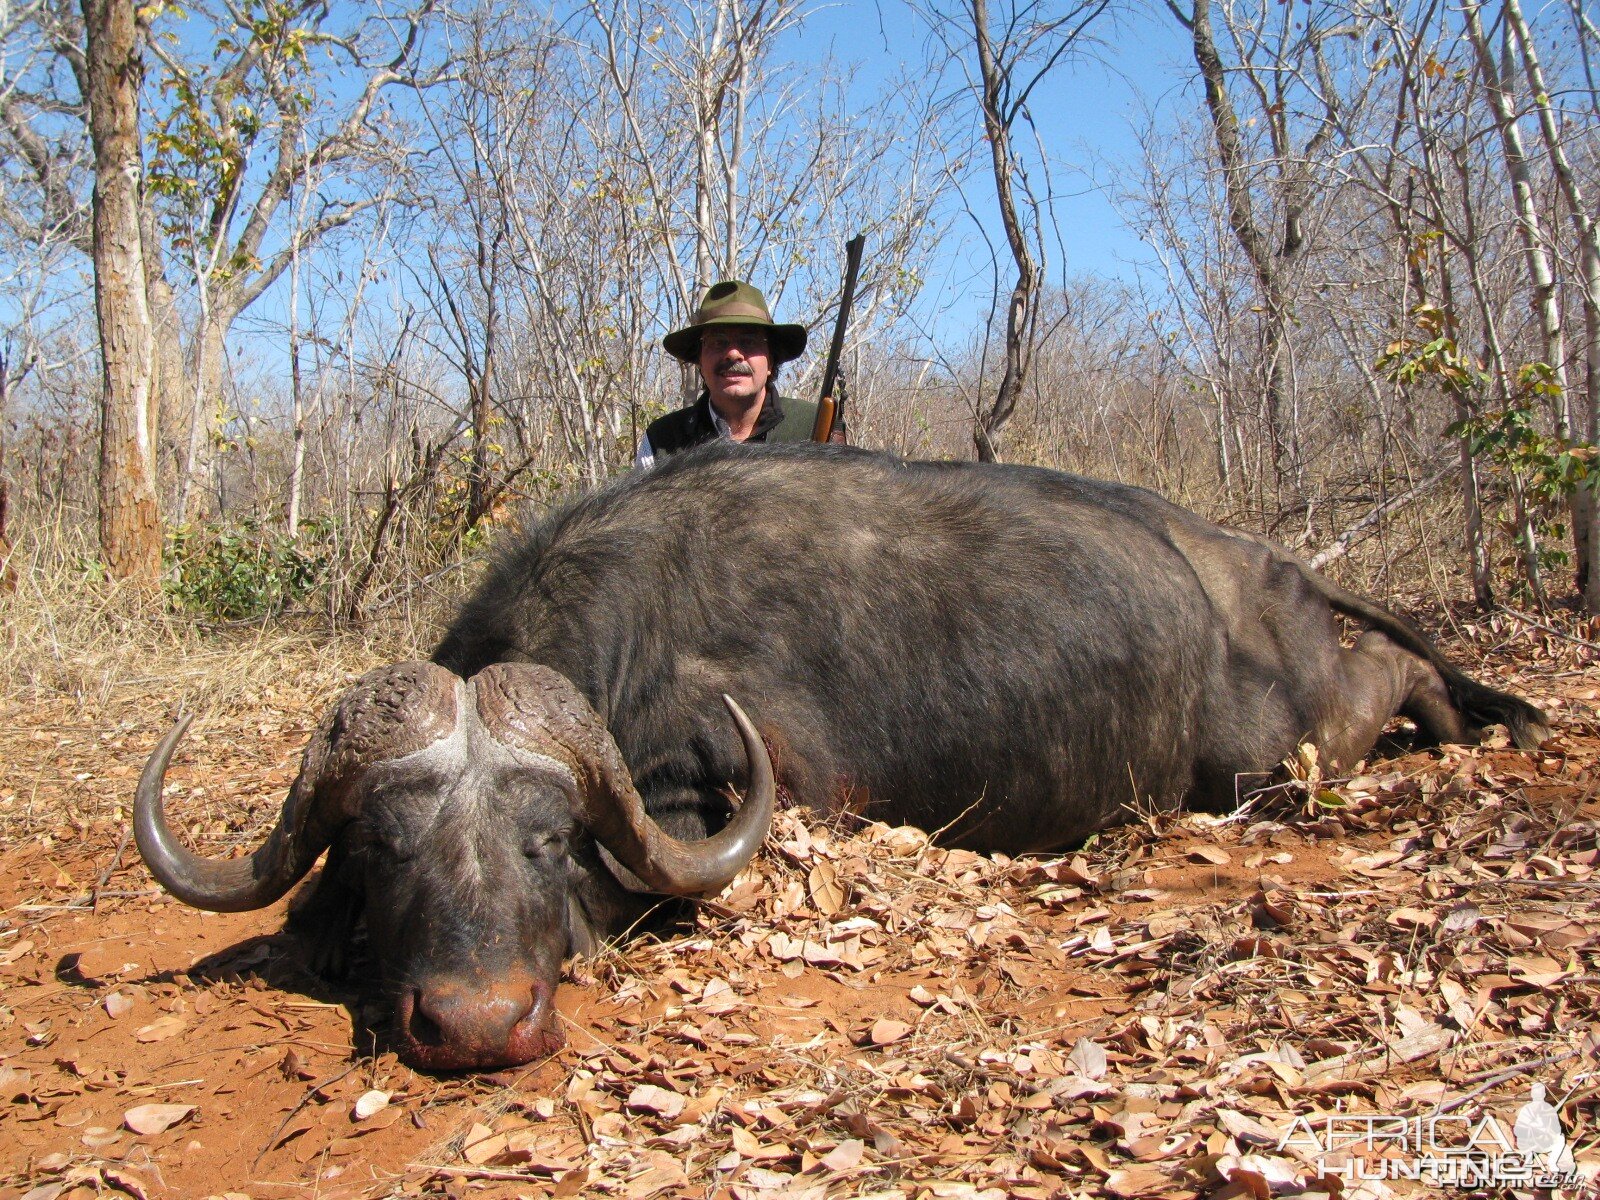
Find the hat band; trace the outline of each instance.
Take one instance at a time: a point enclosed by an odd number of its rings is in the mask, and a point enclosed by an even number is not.
[[[729,317],[744,318],[752,318],[756,324],[773,325],[771,317],[764,309],[737,301],[719,304],[714,310],[701,309],[696,315],[696,325],[701,325],[713,320],[721,320]]]

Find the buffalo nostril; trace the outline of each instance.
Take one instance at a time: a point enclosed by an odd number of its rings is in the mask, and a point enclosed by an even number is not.
[[[532,992],[498,987],[473,990],[451,983],[432,987],[424,986],[416,994],[411,1032],[416,1039],[430,1044],[485,1049],[503,1045],[515,1029],[535,1008]],[[426,1025],[418,1024],[419,1017]]]
[[[427,1011],[428,999],[424,993],[419,990],[414,993],[407,1023],[407,1032],[414,1041],[423,1045],[438,1045],[443,1043],[444,1037],[440,1023]]]
[[[551,988],[540,984],[471,986],[451,980],[432,984],[426,982],[400,994],[395,1015],[402,1057],[422,1069],[457,1070],[519,1065],[552,1054],[560,1048],[564,1040],[552,1021]]]

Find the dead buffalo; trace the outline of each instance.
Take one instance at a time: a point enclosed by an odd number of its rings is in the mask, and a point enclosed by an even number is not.
[[[394,1001],[396,1040],[408,1060],[431,1069],[523,1063],[560,1043],[550,1003],[562,959],[626,930],[662,896],[717,891],[755,854],[768,828],[776,788],[822,812],[849,806],[873,817],[943,830],[949,843],[1015,853],[1063,848],[1122,818],[1129,805],[1232,804],[1239,777],[1260,778],[1307,739],[1335,766],[1360,759],[1397,712],[1438,741],[1462,741],[1492,722],[1506,725],[1518,746],[1537,746],[1546,729],[1535,707],[1466,678],[1409,622],[1326,581],[1280,547],[1212,525],[1144,490],[1034,468],[910,462],[841,448],[745,448],[720,444],[630,475],[510,539],[429,660],[373,671],[336,702],[315,733],[272,836],[247,860],[206,860],[183,848],[165,827],[159,793],[180,725],[149,759],[135,804],[139,848],[158,880],[185,903],[215,911],[263,907],[281,896],[328,850],[326,869],[290,913],[325,971],[342,967],[358,916]],[[1370,627],[1353,649],[1342,648],[1335,613]]]

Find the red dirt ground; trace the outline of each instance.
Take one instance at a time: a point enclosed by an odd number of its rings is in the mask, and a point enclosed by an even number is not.
[[[1154,817],[1099,840],[1074,859],[1017,862],[930,849],[913,830],[829,831],[785,813],[764,857],[682,934],[574,965],[558,999],[570,1045],[547,1063],[503,1075],[438,1077],[412,1072],[385,1045],[385,1013],[357,989],[332,988],[305,973],[282,926],[283,905],[243,916],[195,913],[157,892],[131,847],[116,858],[135,776],[170,714],[14,704],[3,714],[0,868],[0,1189],[39,1200],[122,1194],[147,1197],[650,1196],[1179,1196],[1259,1194],[1287,1117],[1332,1101],[1384,1112],[1456,1103],[1510,1113],[1535,1077],[1550,1084],[1573,1142],[1595,1138],[1594,1038],[1600,970],[1597,680],[1588,667],[1554,659],[1519,682],[1524,693],[1557,700],[1558,736],[1539,755],[1494,748],[1411,753],[1309,799],[1304,789],[1242,819]],[[319,703],[286,685],[282,699],[196,728],[169,776],[169,804],[189,838],[208,852],[251,845],[272,821]],[[1276,1194],[1324,1195],[1333,1185],[1301,1171]]]

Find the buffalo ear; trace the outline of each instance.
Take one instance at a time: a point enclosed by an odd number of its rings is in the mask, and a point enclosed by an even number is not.
[[[190,719],[182,719],[160,744],[145,767],[135,797],[135,832],[140,853],[159,883],[185,904],[213,911],[242,911],[261,908],[277,900],[308,872],[345,823],[356,814],[361,776],[373,765],[420,750],[455,731],[460,715],[459,679],[434,663],[408,662],[370,672],[349,689],[324,718],[304,751],[301,768],[267,841],[246,859],[213,859],[197,855],[181,844],[167,826],[161,794],[167,765]]]
[[[569,891],[567,901],[568,956],[588,957],[596,953],[603,941],[594,929],[582,904],[578,897]]]

